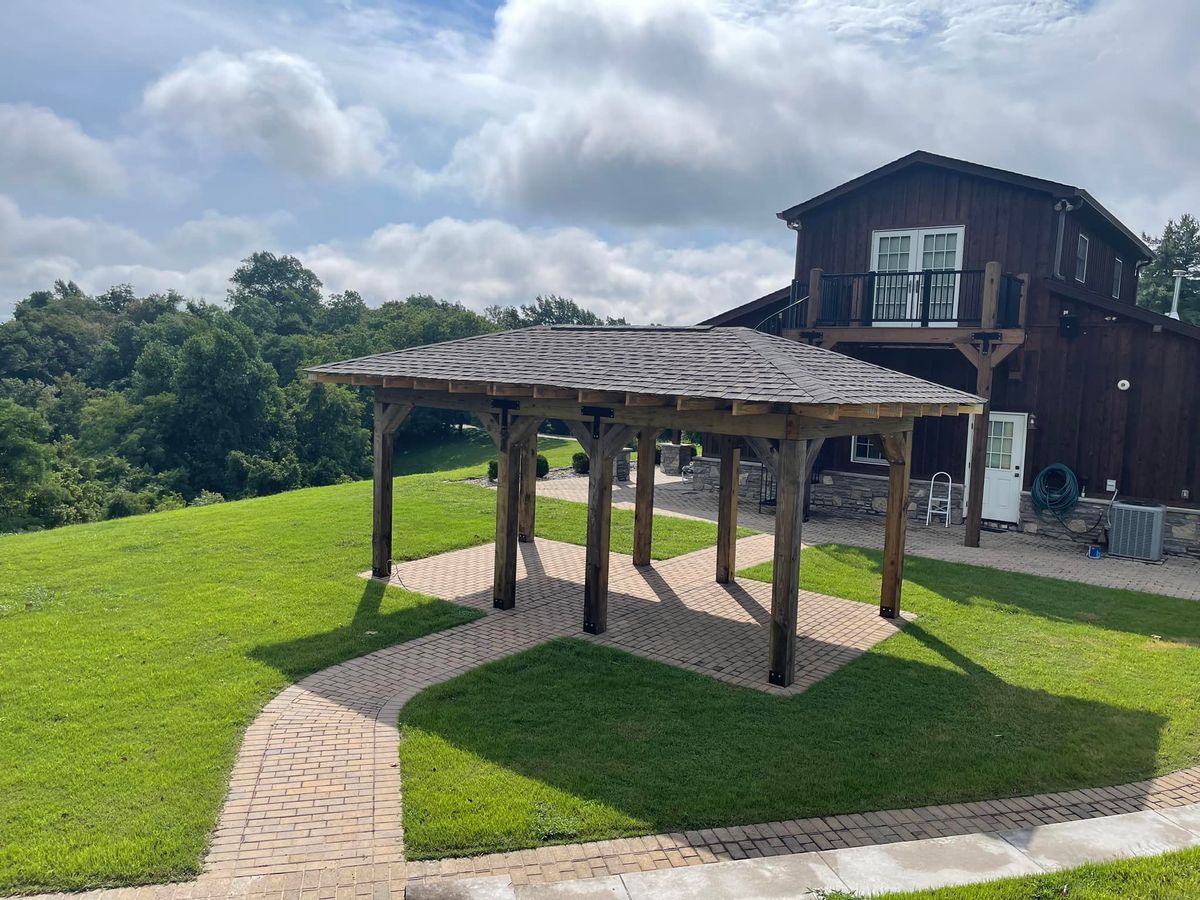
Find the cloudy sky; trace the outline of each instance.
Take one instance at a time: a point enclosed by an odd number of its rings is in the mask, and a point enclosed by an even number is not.
[[[335,0],[6,0],[0,43],[0,320],[27,292],[70,277],[90,292],[128,281],[140,292],[170,288],[219,301],[238,259],[259,248],[296,254],[333,290],[356,288],[373,304],[423,291],[477,308],[554,292],[635,321],[689,322],[787,283],[792,242],[774,212],[917,147],[1085,186],[1135,229],[1157,232],[1168,216],[1200,211],[1200,3],[1188,0],[818,0],[705,3],[693,0],[515,0],[496,7],[482,0],[436,3]]]

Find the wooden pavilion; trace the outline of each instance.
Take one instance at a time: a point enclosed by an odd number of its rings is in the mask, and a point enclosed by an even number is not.
[[[777,495],[768,673],[771,684],[789,686],[794,677],[803,495],[809,442],[840,435],[873,434],[890,463],[880,615],[891,618],[899,614],[913,421],[919,417],[980,413],[981,398],[816,347],[738,327],[609,327],[543,326],[428,345],[309,368],[310,379],[375,388],[374,455],[373,576],[391,576],[393,432],[417,406],[459,410],[473,414],[490,434],[498,450],[494,605],[502,610],[515,607],[517,542],[534,539],[537,427],[547,418],[563,420],[590,456],[583,631],[598,635],[607,628],[609,548],[614,455],[637,434],[638,449],[633,562],[638,566],[651,562],[655,440],[664,429],[707,432],[722,443],[715,580],[724,584],[734,580],[739,454],[748,447],[777,478]]]

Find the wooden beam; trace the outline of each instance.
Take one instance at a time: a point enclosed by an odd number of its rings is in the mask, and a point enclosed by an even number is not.
[[[795,415],[816,419],[835,421],[840,417],[840,407],[835,404],[792,404],[792,411]]]
[[[312,372],[307,373],[308,381],[318,383],[350,383],[350,377],[339,373]]]
[[[815,465],[825,442],[824,438],[808,440],[807,444],[804,477],[805,488],[803,502],[803,520],[807,521],[809,516],[812,488],[812,478]]]
[[[508,440],[506,446],[502,446],[498,455],[498,470],[496,496],[495,551],[493,594],[493,606],[497,609],[507,610],[515,607],[521,457],[524,447],[520,442]]]
[[[1018,344],[1002,344],[991,347],[992,363],[993,367],[997,366],[1007,358],[1011,354],[1022,346]]]
[[[969,414],[980,414],[983,410],[983,404],[959,404],[956,409],[958,415]]]
[[[735,580],[736,560],[738,485],[740,471],[740,451],[734,438],[725,437],[720,439],[720,452],[716,573],[715,579],[717,583],[729,583]]]
[[[778,479],[779,469],[778,450],[775,442],[765,438],[753,437],[748,437],[744,439],[764,466]]]
[[[377,375],[365,375],[357,374],[350,377],[350,383],[355,386],[376,386],[383,387],[384,377]]]
[[[880,406],[877,404],[848,404],[839,407],[840,417],[864,418],[880,418]]]
[[[938,404],[922,404],[920,415],[924,417],[927,416],[942,416],[942,407]]]
[[[806,445],[804,441],[782,440],[778,446],[779,474],[777,483],[768,677],[771,684],[786,687],[794,682],[799,582]]]
[[[981,362],[981,355],[978,349],[972,344],[965,342],[961,342],[953,344],[977,370]]]
[[[624,393],[611,391],[595,390],[578,390],[578,401],[581,403],[593,404],[594,403],[616,403],[623,402],[625,397]]]
[[[674,405],[674,399],[663,395],[632,393],[626,392],[624,401],[627,406],[659,407],[671,405]]]
[[[488,383],[488,393],[490,396],[507,397],[518,397],[533,396],[533,387],[528,385],[524,385],[504,383]]]
[[[613,456],[604,452],[610,426],[603,426],[601,438],[595,441],[587,433],[588,441],[595,449],[590,459],[587,524],[583,628],[586,633],[601,634],[607,629],[609,562],[613,471]]]
[[[535,385],[533,389],[533,397],[541,399],[559,399],[576,400],[578,391],[574,389]]]
[[[413,378],[412,381],[414,390],[441,391],[449,391],[449,381],[444,379]]]
[[[391,572],[393,511],[393,466],[394,432],[412,410],[412,406],[403,404],[391,404],[376,400],[374,407],[373,452],[372,575],[378,578],[390,578]]]
[[[732,406],[731,412],[734,416],[757,415],[769,413],[773,411],[773,404],[768,402],[755,402],[739,400],[734,400]]]
[[[951,416],[958,415],[959,405],[957,404],[943,404],[941,407],[941,414],[944,416]]]
[[[894,418],[904,416],[903,404],[895,403],[893,404],[881,404],[878,406],[879,418]]]
[[[414,379],[407,377],[384,376],[383,381],[383,387],[388,388],[393,388],[412,389],[414,385]]]
[[[976,327],[929,327],[925,328],[858,326],[821,328],[821,345],[827,349],[841,343],[903,346],[918,345],[951,345],[970,340],[972,335],[980,329]],[[1002,343],[1022,343],[1025,339],[1024,329],[1019,328],[999,329]]]
[[[654,501],[656,438],[659,430],[652,428],[644,428],[639,432],[635,493],[635,512],[633,554],[633,565],[638,566],[645,566],[651,563]]]
[[[888,489],[881,591],[880,615],[886,618],[895,618],[899,615],[900,609],[905,553],[908,495],[911,466],[912,444],[912,431],[879,435],[878,440],[889,463]]]
[[[483,382],[471,381],[451,380],[449,383],[449,392],[463,394],[485,394],[487,390],[487,384]]]
[[[709,410],[681,411],[667,407],[629,407],[622,404],[613,404],[614,418],[610,422],[633,426],[636,431],[648,426],[671,430],[677,429],[718,434],[775,438],[808,439],[861,433],[864,429],[861,419],[843,416],[840,420],[815,419],[779,413],[734,417],[730,410]],[[385,390],[384,397],[390,402],[400,402],[435,408],[464,410],[473,413],[494,413],[490,397],[419,391]],[[522,398],[517,413],[545,419],[554,418],[566,421],[592,421],[582,412],[580,403],[564,400]],[[873,433],[901,430],[911,427],[911,419],[900,418],[871,420],[869,428]]]
[[[535,434],[524,440],[520,454],[520,490],[517,531],[519,542],[529,543],[534,541],[535,533],[537,482],[537,466],[538,446],[537,435]]]
[[[676,410],[682,411],[716,410],[724,404],[724,402],[709,398],[700,398],[696,397],[678,396],[676,402]]]

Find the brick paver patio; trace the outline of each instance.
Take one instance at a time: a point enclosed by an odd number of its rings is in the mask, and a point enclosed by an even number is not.
[[[1094,560],[1086,556],[1086,545],[1037,537],[1017,532],[983,532],[979,549],[964,547],[962,526],[927,526],[910,521],[907,531],[906,551],[915,555],[1108,587],[1133,590],[1200,601],[1200,560],[1184,557],[1169,557],[1161,564],[1152,564],[1110,557]],[[833,515],[817,510],[802,528],[806,546],[834,543],[880,549],[883,545],[884,517],[857,514]],[[716,491],[696,490],[691,483],[656,473],[655,513],[716,521]],[[559,477],[538,484],[539,494],[586,503],[587,477]],[[774,520],[770,512],[758,514],[757,503],[743,497],[738,512],[739,524],[764,532],[773,532]],[[614,505],[632,510],[635,480],[614,483]]]
[[[797,683],[787,690],[770,687],[764,677],[769,586],[750,581],[728,586],[714,584],[715,550],[711,548],[639,569],[625,556],[612,555],[609,631],[592,639],[581,632],[583,547],[548,541],[521,546],[517,609],[498,613],[491,608],[492,546],[485,545],[399,565],[392,580],[407,588],[478,608],[487,615],[470,623],[363,656],[310,676],[272,699],[246,733],[203,875],[195,882],[96,892],[107,900],[224,897],[333,898],[401,896],[405,885],[504,873],[516,884],[574,879],[731,860],[1019,828],[1200,802],[1200,767],[1132,784],[1001,800],[815,818],[555,847],[430,862],[404,863],[397,721],[402,705],[423,688],[563,635],[583,638],[748,687],[780,694],[800,692],[894,632],[898,624],[879,618],[873,606],[805,592],[800,603]],[[1079,559],[1018,536],[986,535],[979,551],[955,545],[955,529],[911,527],[908,549],[916,554],[1200,599],[1200,568],[1179,560],[1162,567]],[[880,544],[881,521],[816,519],[805,525],[806,543]],[[655,502],[662,513],[715,519],[715,496],[692,491],[677,479],[663,479]],[[770,560],[773,540],[766,533],[738,541],[739,568]],[[556,479],[539,486],[542,494],[571,499],[585,479]],[[739,510],[740,523],[768,532],[773,523],[750,506]],[[616,488],[614,501],[623,505],[625,488]]]

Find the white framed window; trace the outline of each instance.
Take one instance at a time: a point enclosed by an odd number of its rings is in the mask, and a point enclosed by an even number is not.
[[[1088,258],[1089,240],[1085,235],[1080,234],[1078,238],[1077,247],[1077,255],[1075,275],[1075,280],[1082,283],[1086,281],[1086,275]]]
[[[1121,284],[1123,276],[1123,260],[1118,257],[1114,257],[1113,275],[1112,290],[1111,294],[1114,299],[1119,299],[1121,292]]]
[[[877,465],[888,465],[888,461],[875,441],[865,436],[858,435],[852,438],[851,461],[856,462]]]

